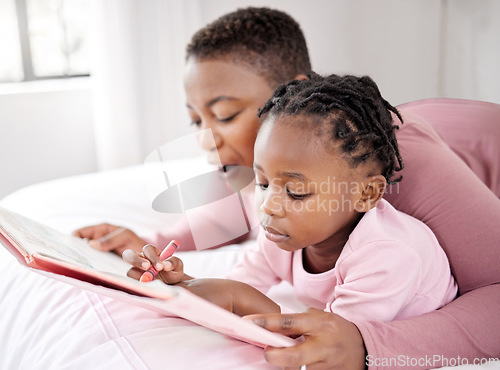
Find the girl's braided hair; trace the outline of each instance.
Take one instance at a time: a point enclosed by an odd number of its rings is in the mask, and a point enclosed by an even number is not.
[[[273,95],[259,112],[259,116],[263,119],[268,115],[275,117],[287,115],[301,115],[307,117],[319,117],[321,120],[309,120],[308,122],[319,122],[328,133],[326,137],[334,141],[342,141],[341,149],[354,167],[369,160],[376,160],[382,167],[382,174],[389,184],[399,182],[402,178],[392,179],[395,171],[404,169],[395,134],[395,130],[399,127],[393,124],[392,112],[403,122],[400,113],[382,97],[378,88],[374,81],[368,76],[358,77],[350,75],[343,76],[333,75],[323,77],[311,71],[307,80],[295,80],[280,86],[276,89]]]

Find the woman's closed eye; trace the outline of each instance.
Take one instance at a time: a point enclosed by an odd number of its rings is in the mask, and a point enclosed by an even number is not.
[[[234,114],[226,117],[218,118],[216,119],[220,122],[223,123],[227,123],[231,121],[238,116],[240,112],[238,112]]]

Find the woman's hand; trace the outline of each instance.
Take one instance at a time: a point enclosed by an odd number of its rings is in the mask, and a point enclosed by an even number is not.
[[[82,228],[75,231],[74,235],[78,237],[88,239],[89,243],[92,247],[105,252],[110,251],[114,252],[120,256],[126,249],[130,249],[141,252],[143,246],[147,243],[132,231],[128,229],[118,226],[105,223],[103,224],[95,225]]]
[[[326,369],[365,369],[366,353],[362,336],[354,324],[338,315],[310,308],[307,312],[295,314],[281,314],[253,315],[245,317],[258,325],[268,330],[290,336],[298,336],[303,335],[305,341],[295,346],[284,348],[276,348],[270,347],[266,348],[265,355],[267,361],[276,366],[299,369],[303,365],[307,365],[307,370]]]
[[[141,254],[131,249],[125,250],[122,255],[122,259],[133,266],[127,273],[127,276],[139,280],[143,273],[153,266],[158,272],[157,278],[161,279],[165,284],[176,284],[193,278],[183,273],[183,261],[174,256],[162,262],[159,257],[161,251],[149,243],[143,247]]]

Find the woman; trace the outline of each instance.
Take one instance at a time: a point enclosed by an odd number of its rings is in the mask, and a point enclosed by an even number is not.
[[[335,314],[314,310],[304,314],[260,316],[252,318],[261,326],[290,335],[306,335],[305,343],[286,349],[267,349],[266,358],[275,365],[291,367],[305,364],[322,368],[357,368],[385,366],[404,355],[403,361],[422,367],[440,367],[457,358],[499,357],[498,336],[500,329],[500,314],[495,307],[500,307],[500,284],[500,274],[497,267],[500,230],[496,224],[500,216],[500,202],[495,194],[455,155],[427,121],[406,111],[403,106],[401,112],[405,121],[397,135],[400,148],[406,166],[401,185],[385,196],[396,208],[423,221],[434,231],[447,254],[459,288],[460,297],[440,310],[412,319],[387,323],[350,322]],[[252,166],[253,148],[259,122],[256,113],[278,85],[294,78],[302,78],[311,70],[304,37],[297,23],[285,13],[268,9],[248,8],[225,15],[196,33],[187,49],[185,88],[189,113],[194,124],[201,129],[212,128],[215,144],[205,148],[209,158],[218,154],[223,167],[234,165]],[[97,225],[78,230],[77,235],[93,240],[94,245],[103,250],[120,252],[129,248],[139,250],[147,242],[128,230],[106,240],[100,240],[119,226]],[[454,129],[458,132],[468,123],[464,114]],[[152,243],[162,244],[172,235],[162,235]],[[185,246],[190,241],[180,240]]]

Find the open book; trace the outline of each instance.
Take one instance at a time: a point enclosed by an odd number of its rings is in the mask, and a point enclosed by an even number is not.
[[[169,316],[178,316],[227,335],[263,347],[267,345],[278,347],[285,347],[297,344],[293,339],[264,329],[193,294],[181,287],[167,285],[157,280],[147,283],[142,283],[126,276],[126,272],[131,267],[115,254],[101,252],[90,247],[85,240],[57,231],[4,208],[0,207],[0,241],[18,260],[22,264],[46,276],[104,295],[144,307]]]

